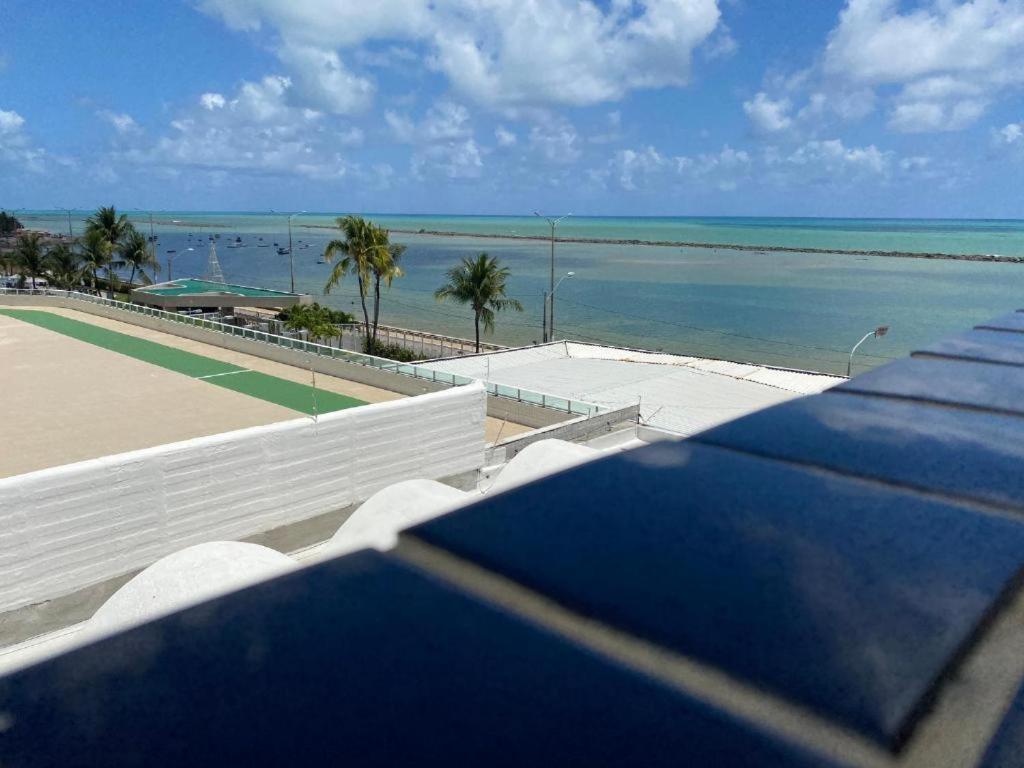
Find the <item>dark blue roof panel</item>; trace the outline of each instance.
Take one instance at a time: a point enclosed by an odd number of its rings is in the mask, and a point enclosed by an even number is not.
[[[760,455],[823,467],[845,473],[1024,511],[1024,421],[1022,417],[924,404],[902,400],[846,394],[828,394],[804,398],[727,423],[697,436],[698,441]]]
[[[567,641],[458,592],[417,571],[381,556],[362,552],[185,611],[0,681],[0,699],[8,726],[0,735],[0,757],[7,768],[28,765],[182,766],[191,765],[524,766],[555,765],[621,766],[752,765],[818,766],[828,764],[696,700],[585,651]]]
[[[837,390],[884,396],[914,399],[930,402],[1012,413],[1024,415],[1024,369],[1013,366],[928,358],[911,358],[886,365],[857,377],[839,386]]]
[[[989,330],[974,330],[937,342],[921,349],[920,353],[960,359],[1020,366],[1024,366],[1024,335],[1010,332]]]
[[[575,610],[719,668],[829,716],[889,745],[897,742],[937,679],[1024,563],[1024,523],[981,514],[921,496],[703,446],[662,443],[607,459],[499,496],[414,529],[414,535],[511,578]]]

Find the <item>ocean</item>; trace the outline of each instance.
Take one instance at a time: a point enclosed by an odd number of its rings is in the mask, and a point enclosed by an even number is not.
[[[1020,307],[1024,264],[898,257],[829,251],[890,252],[1024,257],[1024,221],[847,219],[570,217],[558,225],[558,236],[614,242],[561,242],[556,245],[556,276],[575,272],[557,291],[555,329],[558,337],[836,373],[845,372],[848,351],[864,334],[879,325],[890,325],[889,335],[868,341],[857,354],[854,371],[873,367],[983,320]],[[504,344],[528,344],[541,339],[542,295],[548,284],[550,244],[542,240],[488,238],[483,235],[544,238],[550,233],[547,223],[535,217],[366,215],[394,232],[391,240],[408,246],[403,262],[406,273],[383,298],[381,322],[466,337],[472,336],[472,314],[466,307],[435,302],[433,293],[460,258],[487,251],[511,269],[510,294],[524,305],[524,313],[500,313],[492,340]],[[227,281],[280,289],[289,288],[289,258],[277,255],[273,243],[288,245],[286,217],[262,213],[154,212],[154,226],[165,279],[167,251],[174,250],[174,277],[199,276],[206,271],[210,234],[219,234],[217,253]],[[359,303],[354,284],[346,284],[325,297],[322,288],[332,267],[318,262],[332,232],[334,213],[296,216],[292,224],[296,289],[313,294],[319,302],[355,313]],[[17,215],[27,227],[67,233],[69,221],[63,212],[21,211]],[[149,233],[149,214],[128,212],[140,230]],[[72,231],[80,235],[87,212],[72,212]],[[691,246],[647,245],[624,241],[673,241]],[[435,236],[421,232],[461,232],[472,236]],[[741,251],[705,244],[729,244],[751,248]],[[227,248],[238,237],[243,247]]]

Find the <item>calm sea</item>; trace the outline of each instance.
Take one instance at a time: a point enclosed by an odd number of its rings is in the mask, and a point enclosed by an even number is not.
[[[556,333],[564,337],[833,372],[844,372],[847,350],[865,333],[880,324],[891,325],[890,335],[862,346],[855,369],[876,365],[971,324],[1023,305],[1024,265],[777,251],[740,251],[702,247],[558,243],[556,273],[576,272],[557,290]],[[750,246],[1024,256],[1024,221],[572,217],[559,225],[558,234],[571,237],[740,244]],[[409,246],[403,262],[407,273],[384,298],[382,322],[464,336],[472,334],[471,314],[465,307],[435,302],[432,294],[458,259],[484,251],[500,257],[511,270],[510,293],[523,303],[525,312],[500,315],[494,341],[520,345],[541,339],[542,292],[548,284],[549,245],[545,242],[395,233],[391,239]],[[206,270],[210,233],[218,233],[217,255],[229,282],[288,289],[289,257],[278,256],[273,244],[287,245],[286,218],[268,214],[159,212],[154,218],[164,278],[168,251],[174,250],[174,276],[202,275]],[[329,305],[354,312],[357,296],[352,284],[323,297],[321,293],[331,265],[319,263],[334,215],[306,214],[293,219],[295,286]],[[533,217],[408,216],[382,215],[369,217],[392,229],[545,236],[548,224]],[[67,232],[68,221],[62,212],[18,212],[27,227]],[[149,215],[132,212],[134,222],[148,232]],[[72,231],[81,233],[84,213],[72,215]],[[239,236],[243,247],[226,247]]]

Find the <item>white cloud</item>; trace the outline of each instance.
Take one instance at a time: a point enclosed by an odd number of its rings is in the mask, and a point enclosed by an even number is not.
[[[442,99],[429,108],[421,121],[417,122],[408,116],[391,111],[385,112],[385,120],[391,129],[395,138],[402,143],[425,143],[445,141],[470,137],[473,133],[469,110],[461,105],[446,99]]]
[[[324,97],[341,98],[343,82],[353,86],[362,100],[373,95],[366,79],[343,70],[339,59],[324,58],[347,48],[365,56],[361,46],[375,42],[404,43],[415,47],[432,68],[445,76],[456,91],[478,102],[495,106],[551,104],[588,105],[621,98],[631,90],[685,85],[689,82],[692,52],[707,41],[719,26],[718,0],[614,0],[606,8],[591,0],[548,0],[544,3],[515,0],[384,0],[371,3],[340,3],[333,0],[203,0],[199,7],[234,28],[256,33],[271,31],[280,39],[279,53],[305,97],[320,96],[311,106],[332,111]],[[726,53],[731,41],[726,30],[709,49]],[[325,67],[329,84],[323,83]],[[346,110],[352,105],[335,103]]]
[[[125,113],[116,113],[110,110],[100,110],[95,114],[112,125],[119,135],[124,135],[136,133],[141,130],[136,121],[129,115]]]
[[[756,130],[765,133],[773,133],[785,130],[791,126],[793,121],[789,115],[792,105],[788,99],[771,100],[765,92],[759,92],[753,100],[744,101],[743,107],[746,114],[753,124]]]
[[[211,111],[224,108],[226,104],[226,99],[222,94],[218,93],[209,92],[201,95],[200,98],[200,103],[203,108]]]
[[[439,174],[451,179],[468,179],[480,177],[484,168],[480,149],[472,138],[462,141],[428,145],[415,152],[412,161],[412,172],[414,176],[421,179],[430,175]]]
[[[283,48],[278,55],[292,73],[296,91],[292,95],[298,97],[298,103],[331,113],[341,115],[355,114],[366,110],[371,104],[375,88],[369,79],[355,75],[346,68],[335,51],[311,46],[290,45]]]
[[[549,118],[531,128],[529,136],[529,146],[542,157],[545,162],[556,164],[571,164],[580,158],[581,152],[578,134],[572,124],[565,120],[556,118]]]
[[[612,161],[620,185],[624,190],[633,191],[638,188],[637,183],[639,177],[646,178],[661,171],[668,165],[668,161],[651,146],[638,151],[627,149],[618,151]]]
[[[503,147],[510,147],[516,145],[518,140],[515,132],[509,130],[502,126],[498,126],[495,130],[495,136],[498,146]]]
[[[1012,123],[1005,126],[997,131],[997,137],[1003,143],[1009,145],[1019,144],[1024,144],[1024,122],[1020,123]]]
[[[975,123],[990,103],[1007,89],[1024,86],[1024,69],[1019,65],[1024,52],[1024,3],[1019,0],[928,0],[915,8],[902,10],[899,0],[849,0],[830,36],[823,58],[824,72],[840,80],[870,87],[897,87],[889,117],[890,129],[905,132],[958,130]]]
[[[796,149],[781,161],[786,164],[810,169],[815,175],[830,174],[837,180],[851,176],[872,175],[876,176],[885,175],[890,169],[894,153],[882,151],[873,144],[865,147],[847,147],[840,139],[822,140],[811,140]]]
[[[242,82],[233,98],[211,93],[202,95],[194,108],[171,121],[169,131],[151,144],[139,144],[119,155],[122,159],[171,171],[198,169],[213,174],[297,175],[320,180],[339,179],[355,168],[341,153],[341,149],[361,143],[365,137],[358,127],[339,127],[329,131],[320,112],[292,105],[291,93],[294,87],[290,78],[271,74],[257,82]]]
[[[15,111],[7,111],[0,109],[0,135],[5,135],[9,136],[20,132],[25,122],[23,117]]]

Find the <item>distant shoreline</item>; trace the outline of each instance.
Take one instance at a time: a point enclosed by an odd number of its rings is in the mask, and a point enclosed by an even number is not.
[[[618,239],[557,236],[554,242],[561,243],[715,249],[747,252],[782,253],[831,254],[867,257],[912,258],[921,259],[1024,264],[1024,256],[1016,256],[993,254],[957,254],[930,252],[896,251],[739,244],[635,239]],[[483,233],[437,230],[396,228],[389,230],[394,233],[436,237],[465,238],[541,242],[550,242],[551,238],[539,235]],[[231,229],[224,225],[213,222],[206,223],[161,221],[160,224],[192,229]],[[307,223],[298,223],[293,225],[296,229],[319,230],[336,230],[335,226]]]
[[[963,254],[819,248],[784,246],[775,246],[633,239],[613,239],[574,237],[554,237],[556,243],[564,243],[692,248],[762,252],[781,252],[819,254],[829,254],[951,260],[982,262],[1024,263],[1024,256],[1006,256],[995,254]],[[552,238],[538,235],[498,234],[485,234],[451,231],[392,229],[391,232],[442,237],[454,237],[519,240],[550,242]],[[317,225],[303,225],[309,228],[333,229],[333,227]]]

